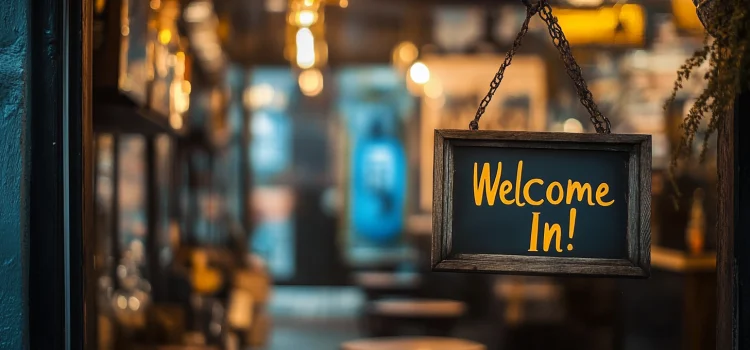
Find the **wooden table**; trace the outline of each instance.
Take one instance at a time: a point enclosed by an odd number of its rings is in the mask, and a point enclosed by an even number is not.
[[[424,329],[426,335],[437,336],[444,336],[450,333],[456,322],[465,313],[466,305],[462,302],[450,300],[432,299],[396,299],[392,300],[380,300],[372,302],[368,306],[365,318],[367,323],[364,328],[374,336],[393,336],[398,335],[399,328],[408,324],[415,325]]]
[[[341,350],[486,350],[485,346],[478,343],[466,340],[452,338],[434,337],[394,337],[392,338],[377,338],[356,340],[342,344]]]
[[[420,276],[415,273],[393,272],[362,272],[355,274],[355,283],[365,291],[368,302],[385,296],[393,296],[398,295],[403,296],[408,295],[412,295],[417,291],[421,281]]]

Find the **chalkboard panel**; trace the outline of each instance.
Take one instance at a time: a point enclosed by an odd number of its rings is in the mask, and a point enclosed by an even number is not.
[[[432,268],[437,271],[469,271],[526,274],[556,274],[648,277],[650,268],[651,139],[649,135],[611,135],[523,132],[435,130]]]

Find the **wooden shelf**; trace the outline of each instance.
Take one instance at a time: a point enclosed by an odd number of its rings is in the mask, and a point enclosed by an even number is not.
[[[686,273],[689,272],[708,272],[715,271],[716,267],[716,253],[710,252],[698,255],[692,255],[679,250],[653,246],[651,253],[651,263],[653,267],[669,271]]]
[[[150,135],[154,134],[165,133],[177,136],[184,136],[184,131],[173,129],[169,124],[168,117],[150,109],[140,106],[126,96],[113,89],[99,87],[95,89],[94,94],[93,115],[94,129],[96,132],[119,133],[132,133]]]

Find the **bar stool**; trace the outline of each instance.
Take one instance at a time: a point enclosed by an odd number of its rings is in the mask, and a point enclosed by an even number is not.
[[[341,344],[341,350],[486,350],[485,346],[481,344],[463,339],[436,337],[395,337],[393,338],[362,339],[348,342]]]
[[[368,306],[366,313],[366,331],[375,336],[381,337],[398,335],[399,331],[407,326],[415,326],[422,329],[426,335],[435,336],[443,336],[449,334],[460,317],[465,313],[466,305],[462,302],[450,300],[431,299],[394,299],[392,300],[380,300],[371,302]]]

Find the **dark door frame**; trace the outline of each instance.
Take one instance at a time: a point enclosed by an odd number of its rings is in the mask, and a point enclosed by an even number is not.
[[[86,278],[93,275],[93,163],[93,149],[91,107],[91,78],[92,0],[29,0],[28,14],[29,54],[26,68],[29,79],[28,102],[30,112],[28,125],[30,170],[28,176],[29,185],[28,290],[28,340],[30,349],[75,349],[94,348],[96,334],[90,329],[96,325],[94,281]]]
[[[750,240],[748,226],[750,220],[750,141],[739,136],[741,130],[747,130],[750,125],[746,115],[750,112],[750,91],[745,90],[736,99],[733,113],[724,118],[718,133],[718,181],[719,201],[717,241],[717,350],[744,349],[750,347],[750,328],[746,325],[750,310],[750,306],[747,302],[750,298]]]

